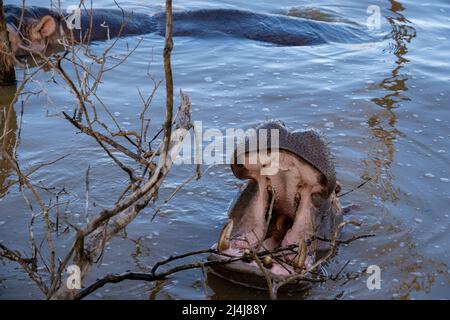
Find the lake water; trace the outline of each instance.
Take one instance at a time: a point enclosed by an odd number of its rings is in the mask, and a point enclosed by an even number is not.
[[[450,298],[450,168],[450,58],[450,5],[447,0],[418,1],[330,1],[314,1],[314,8],[334,11],[337,15],[359,22],[364,29],[369,5],[381,7],[381,32],[390,35],[384,40],[356,45],[331,44],[308,47],[280,47],[242,39],[176,37],[172,60],[176,93],[181,88],[191,97],[193,120],[202,120],[204,128],[249,128],[267,119],[280,119],[293,129],[313,127],[323,131],[330,141],[337,168],[338,179],[346,191],[355,188],[368,176],[372,181],[342,198],[344,204],[354,203],[360,206],[346,218],[362,221],[361,228],[346,227],[343,237],[374,232],[375,237],[357,241],[340,249],[332,264],[337,268],[350,261],[344,272],[355,275],[371,264],[381,267],[381,290],[367,290],[367,275],[318,285],[303,293],[282,296],[286,298],[329,299],[339,296],[343,299],[414,299]],[[128,179],[109,159],[92,139],[82,135],[64,119],[54,116],[62,111],[73,112],[76,102],[62,82],[52,83],[50,72],[41,72],[28,89],[49,91],[31,97],[24,105],[22,123],[20,103],[16,105],[16,118],[10,126],[17,129],[10,143],[17,143],[17,157],[23,169],[67,155],[64,159],[32,176],[34,183],[45,182],[48,186],[66,189],[72,202],[69,218],[76,223],[84,212],[85,196],[84,174],[89,165],[91,169],[91,214],[112,203]],[[146,271],[157,261],[172,254],[207,248],[215,242],[226,219],[227,206],[237,193],[239,182],[225,164],[208,168],[201,180],[189,183],[175,196],[154,221],[150,221],[152,212],[195,170],[192,166],[174,166],[160,193],[159,202],[151,205],[128,227],[126,236],[116,238],[109,243],[101,264],[93,270],[89,281],[107,273],[129,270]],[[148,93],[153,88],[146,69],[157,79],[163,79],[162,58],[163,38],[147,34],[138,48],[123,65],[106,74],[98,93],[124,129],[138,129],[141,106],[138,89]],[[104,287],[90,298],[186,299],[268,298],[264,292],[249,290],[207,274],[205,290],[203,272],[196,270],[176,274],[169,280],[156,284],[129,281]],[[4,244],[29,254],[28,233],[29,211],[16,185],[0,198],[0,239]],[[262,12],[273,12],[310,6],[310,1],[184,1],[174,1],[175,9],[234,8]],[[16,264],[1,260],[0,277],[0,298],[43,298],[36,287]],[[150,110],[152,135],[157,131],[164,118],[164,90],[159,90]],[[163,8],[165,2],[157,1],[146,7],[139,1],[119,1],[124,8],[153,13]],[[121,54],[137,43],[141,37],[131,37],[120,41],[115,50]],[[5,162],[0,162],[0,184],[13,178]],[[62,255],[73,239],[60,235],[58,250]],[[115,7],[111,0],[97,0],[96,7]],[[101,41],[92,47],[100,53],[109,43]],[[3,91],[0,102],[2,109],[11,93]],[[49,1],[35,0],[26,3],[46,6]],[[74,2],[62,1],[63,7]]]

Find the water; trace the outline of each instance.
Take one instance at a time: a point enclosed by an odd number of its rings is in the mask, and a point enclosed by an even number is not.
[[[371,264],[381,267],[382,283],[380,290],[367,290],[365,273],[352,280],[330,281],[301,294],[288,295],[284,298],[330,299],[339,296],[345,299],[425,299],[450,297],[450,243],[448,239],[450,216],[449,128],[450,64],[450,5],[443,0],[420,3],[409,1],[344,1],[332,6],[329,1],[316,1],[313,7],[336,12],[340,16],[362,23],[367,19],[366,7],[375,4],[381,7],[383,32],[392,32],[391,36],[382,41],[355,45],[332,44],[312,47],[279,47],[245,40],[221,39],[176,38],[172,60],[176,90],[182,88],[191,97],[193,119],[202,121],[206,128],[250,127],[270,117],[282,120],[291,128],[315,127],[323,131],[330,141],[337,166],[338,177],[345,191],[354,188],[366,177],[373,178],[369,183],[344,197],[344,204],[354,203],[360,206],[346,218],[363,222],[362,228],[347,227],[343,237],[374,232],[377,236],[341,248],[332,263],[335,270],[350,260],[345,272],[355,276]],[[238,183],[226,165],[211,167],[199,182],[192,182],[182,189],[153,222],[149,220],[155,208],[194,172],[192,166],[176,166],[160,192],[159,203],[150,206],[128,227],[126,237],[117,237],[108,245],[102,263],[91,274],[90,281],[106,273],[130,270],[145,271],[157,261],[172,254],[206,248],[215,242],[226,217],[227,207],[237,192]],[[36,76],[35,90],[41,84],[49,90],[48,97],[42,94],[30,98],[23,109],[23,122],[20,126],[20,104],[16,106],[17,121],[12,124],[20,128],[17,156],[24,169],[65,155],[69,155],[56,164],[42,169],[32,177],[34,182],[44,181],[50,186],[70,191],[72,220],[84,210],[84,171],[91,166],[91,212],[110,205],[127,179],[89,138],[81,135],[65,120],[51,115],[64,110],[73,111],[75,101],[64,87],[49,81],[50,72]],[[164,39],[149,34],[127,62],[106,75],[99,94],[125,129],[139,128],[138,114],[141,107],[138,90],[151,91],[147,68],[156,79],[163,79],[161,55]],[[183,299],[266,298],[265,293],[245,289],[208,275],[204,290],[202,271],[182,272],[161,283],[124,282],[102,288],[92,298]],[[0,238],[3,243],[28,253],[27,227],[30,214],[16,186],[0,199]],[[175,8],[235,8],[268,12],[308,6],[308,1],[174,1]],[[0,298],[42,298],[41,294],[16,264],[1,262]],[[156,131],[163,118],[164,92],[160,90],[151,108],[152,132]],[[163,7],[163,2],[155,2],[147,7],[136,1],[120,1],[125,8],[157,11]],[[118,52],[136,44],[140,36],[119,42]],[[110,0],[95,1],[97,7],[114,7]],[[61,251],[71,243],[69,238],[60,236]],[[107,43],[99,43],[93,48],[99,52],[106,48]],[[46,5],[49,1],[35,0],[31,4]],[[6,168],[1,162],[3,182]]]

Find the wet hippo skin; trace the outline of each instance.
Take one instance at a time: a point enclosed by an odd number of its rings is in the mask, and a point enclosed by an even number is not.
[[[174,28],[173,32],[174,36],[211,37],[226,36],[247,39],[285,46],[295,46],[316,45],[333,42],[346,43],[358,43],[371,40],[370,36],[357,25],[343,22],[324,22],[277,14],[256,13],[244,10],[224,9],[206,9],[202,10],[173,12]],[[102,40],[119,36],[126,36],[153,33],[164,36],[165,30],[165,13],[151,15],[115,9],[105,9],[81,10],[81,29],[69,30],[64,19],[58,13],[47,8],[37,7],[26,7],[24,16],[24,20],[21,24],[21,29],[18,35],[32,41],[22,41],[22,46],[32,47],[34,43],[45,40],[47,46],[57,46],[60,39],[64,37],[70,41],[83,42]],[[4,9],[7,23],[11,34],[17,33],[22,8],[7,4]],[[39,24],[43,18],[53,18],[54,22],[47,24],[43,28]],[[20,54],[26,54],[21,50],[14,50]],[[42,49],[37,46],[38,51]]]
[[[296,253],[277,254],[276,258],[271,253],[264,257],[270,257],[264,266],[273,278],[280,279],[313,265],[317,258],[329,248],[329,242],[319,239],[331,239],[342,220],[342,211],[337,194],[340,190],[340,186],[336,181],[335,167],[326,142],[320,133],[313,130],[291,132],[280,122],[267,122],[256,129],[257,144],[252,144],[248,137],[234,152],[231,168],[236,178],[248,180],[247,184],[237,196],[228,213],[229,219],[219,236],[219,240],[214,246],[219,253],[210,255],[209,260],[214,261],[226,260],[230,257],[242,257],[252,251],[261,252],[273,251],[290,246],[300,246]],[[231,281],[256,288],[265,288],[265,280],[260,268],[255,261],[249,261],[243,260],[212,267],[214,273]],[[276,150],[270,149],[271,143],[270,130],[278,130],[278,145]],[[266,139],[266,150],[261,150],[261,139]],[[260,137],[259,132],[264,129],[268,133]],[[256,152],[259,156],[250,160],[251,155]],[[270,156],[262,156],[261,151],[265,152]],[[278,170],[266,170],[271,166]],[[301,253],[300,247],[307,244]]]

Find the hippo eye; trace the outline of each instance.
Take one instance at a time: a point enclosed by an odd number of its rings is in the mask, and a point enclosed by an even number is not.
[[[311,196],[311,198],[312,202],[315,207],[319,207],[321,204],[323,200],[323,199],[320,193],[313,193]]]

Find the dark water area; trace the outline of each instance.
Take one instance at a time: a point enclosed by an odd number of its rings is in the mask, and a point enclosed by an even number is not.
[[[315,286],[303,293],[287,294],[282,298],[331,299],[339,295],[344,299],[450,299],[450,242],[448,237],[450,218],[450,58],[450,4],[443,0],[425,2],[409,1],[315,1],[313,5],[306,1],[174,1],[174,9],[229,8],[271,13],[280,11],[322,20],[335,16],[365,25],[368,5],[381,7],[381,38],[377,41],[354,44],[331,43],[318,46],[284,47],[244,39],[220,38],[177,37],[172,57],[175,91],[182,89],[191,97],[193,119],[203,123],[204,128],[250,128],[267,119],[281,119],[291,129],[317,128],[327,136],[336,162],[338,179],[345,190],[353,189],[368,177],[372,180],[341,199],[344,205],[355,204],[359,207],[345,218],[361,221],[362,227],[345,227],[343,238],[357,234],[376,234],[373,238],[362,239],[341,248],[329,267],[338,268],[350,260],[345,272],[356,274],[371,264],[381,267],[381,290],[367,290],[365,273],[353,280],[331,281]],[[103,152],[93,139],[80,134],[65,120],[57,116],[62,110],[72,114],[76,103],[68,88],[50,81],[51,72],[40,72],[29,85],[29,90],[42,91],[39,95],[33,95],[23,106],[17,102],[13,119],[0,118],[1,126],[7,121],[9,126],[8,145],[17,145],[17,157],[24,169],[65,156],[63,160],[42,169],[32,176],[34,182],[44,181],[51,187],[67,189],[72,203],[68,213],[71,221],[82,224],[85,201],[84,173],[90,165],[92,214],[112,204],[129,178]],[[158,202],[150,205],[128,228],[126,236],[117,237],[108,243],[102,262],[94,269],[89,279],[93,280],[107,273],[118,273],[128,270],[145,271],[157,261],[170,255],[209,247],[215,242],[226,219],[227,208],[237,193],[240,181],[235,178],[227,165],[211,165],[200,180],[188,183],[162,210],[155,220],[151,221],[152,212],[194,171],[193,166],[175,166],[161,189]],[[121,39],[114,50],[117,55],[123,55],[142,39],[140,45],[124,64],[106,74],[98,93],[123,129],[132,130],[140,126],[138,114],[142,106],[138,89],[149,94],[153,85],[147,71],[157,80],[164,79],[162,62],[163,38],[152,34]],[[204,288],[202,271],[179,272],[169,280],[155,284],[128,281],[104,287],[91,297],[99,299],[188,299],[268,298],[266,293],[243,288],[208,274]],[[4,187],[14,178],[8,164],[0,159],[0,241],[25,253],[29,251],[28,234],[29,210],[17,185],[6,191]],[[2,260],[0,264],[0,298],[42,298],[41,293],[18,265]],[[151,107],[152,133],[157,131],[164,118],[165,90],[158,90]],[[145,6],[139,1],[119,1],[124,8],[153,13],[163,9],[165,3],[158,1]],[[1,89],[0,108],[5,108],[14,93]],[[63,253],[71,244],[73,238],[61,236],[58,249]],[[114,8],[112,0],[94,1],[97,7]],[[110,42],[99,42],[92,45],[94,52],[102,52]],[[47,0],[33,0],[26,3],[44,6],[49,4]],[[63,6],[76,2],[61,1]]]

